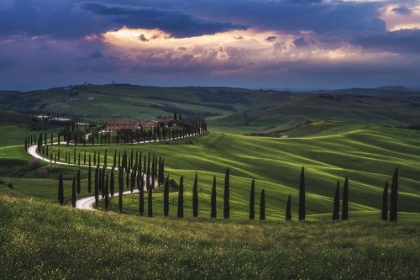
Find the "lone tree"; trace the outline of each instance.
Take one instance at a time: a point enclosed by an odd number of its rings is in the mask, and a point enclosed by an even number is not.
[[[342,220],[348,220],[348,177],[346,177],[345,180],[343,188],[343,193],[342,210]]]
[[[338,220],[339,218],[339,210],[340,206],[339,195],[339,181],[337,181],[337,184],[335,192],[334,201],[333,217],[331,218],[334,220]]]
[[[166,179],[166,181],[164,187],[164,213],[165,217],[168,217],[169,211],[169,174]]]
[[[183,196],[184,189],[183,180],[183,176],[181,176],[180,181],[178,197],[178,201],[177,216],[179,218],[183,218],[184,214],[183,204],[184,202]]]
[[[260,203],[260,220],[265,220],[265,192],[264,188],[261,192]]]
[[[61,173],[59,178],[58,195],[58,200],[61,205],[65,204],[64,203],[64,191],[63,180],[63,176]]]
[[[397,221],[397,210],[398,190],[398,174],[399,170],[400,169],[396,168],[393,175],[392,182],[390,198],[390,221]]]
[[[304,171],[304,167],[302,167],[302,169],[300,179],[299,198],[299,220],[305,220],[305,180]]]
[[[214,175],[213,184],[211,198],[211,218],[216,218],[217,216],[216,198],[216,178]]]
[[[72,205],[74,209],[76,206],[76,181],[75,183],[76,179],[74,175],[73,177],[72,186]]]
[[[250,195],[250,199],[249,214],[249,219],[254,219],[255,217],[255,180],[252,180]]]
[[[193,188],[193,217],[197,217],[198,215],[198,176],[196,171],[195,178]]]
[[[225,219],[229,219],[230,213],[229,196],[230,198],[229,181],[229,168],[226,169],[226,170],[224,186],[224,217]]]
[[[292,220],[291,209],[291,196],[289,193],[286,209],[286,221],[291,220]]]

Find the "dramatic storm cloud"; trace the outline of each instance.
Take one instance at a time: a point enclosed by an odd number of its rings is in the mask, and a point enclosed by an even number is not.
[[[108,83],[112,81],[164,86],[173,85],[220,85],[250,87],[269,87],[330,88],[352,86],[374,86],[398,84],[419,87],[420,63],[420,2],[411,0],[396,1],[289,0],[266,1],[262,0],[233,1],[210,0],[195,1],[163,0],[128,0],[116,1],[38,0],[15,1],[1,0],[0,5],[0,89],[31,89],[87,82],[96,83]]]

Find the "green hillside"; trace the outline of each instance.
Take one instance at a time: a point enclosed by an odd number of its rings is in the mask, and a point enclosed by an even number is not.
[[[0,195],[0,242],[2,250],[0,257],[0,279],[27,279],[31,278],[70,279],[82,277],[88,279],[233,279],[294,279],[298,278],[325,279],[348,278],[415,279],[420,273],[420,224],[416,222],[405,223],[359,222],[337,223],[328,222],[320,223],[287,223],[251,221],[237,222],[205,219],[196,221],[159,218],[145,218],[101,212],[88,212],[48,204],[31,199],[19,199]]]

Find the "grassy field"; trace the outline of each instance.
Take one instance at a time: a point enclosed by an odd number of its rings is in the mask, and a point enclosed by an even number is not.
[[[48,204],[31,199],[21,199],[0,195],[0,242],[2,250],[0,257],[0,279],[49,278],[62,279],[82,277],[86,279],[130,279],[134,278],[149,279],[366,279],[416,279],[420,273],[420,225],[418,221],[409,223],[357,222],[335,223],[330,222],[318,223],[244,221],[240,222],[203,219],[193,221],[158,218],[145,218],[101,212],[87,212]]]

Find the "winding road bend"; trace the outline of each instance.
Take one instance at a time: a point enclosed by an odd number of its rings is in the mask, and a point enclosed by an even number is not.
[[[82,198],[76,201],[76,208],[79,209],[94,211],[98,210],[94,208],[95,200],[95,196],[91,196],[83,198]],[[72,166],[76,166],[79,167],[79,165],[77,164],[72,164],[61,162],[56,162],[42,156],[37,153],[37,145],[32,145],[27,148],[27,152],[35,158],[45,161],[49,163],[56,164]],[[139,190],[135,189],[137,190],[133,190],[133,193],[131,191],[127,191],[123,192],[123,195],[134,194],[139,192]],[[88,168],[90,166],[86,165],[80,165],[80,167]],[[59,142],[65,146],[66,146],[67,142]],[[114,197],[119,196],[119,193],[114,193]],[[157,181],[155,181],[153,186],[157,186]],[[102,196],[100,196],[99,199],[102,200]],[[110,169],[113,167],[108,167],[106,168]],[[143,143],[137,143],[140,144],[145,144]],[[178,139],[182,139],[180,138],[175,138]],[[192,135],[195,136],[196,134]],[[111,197],[111,195],[108,196]],[[58,143],[53,143],[56,144]]]

